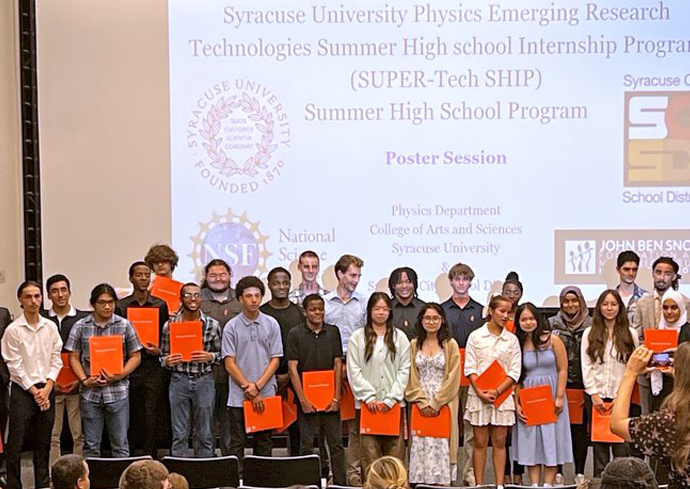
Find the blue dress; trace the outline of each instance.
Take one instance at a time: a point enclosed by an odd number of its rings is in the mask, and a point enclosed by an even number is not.
[[[528,426],[518,419],[513,427],[511,455],[513,460],[524,466],[544,465],[549,466],[554,466],[573,462],[569,415],[567,402],[564,398],[563,408],[556,423],[534,426]],[[523,368],[526,374],[521,387],[534,387],[542,385],[549,385],[555,399],[558,379],[555,354],[551,346],[540,351],[523,351]]]

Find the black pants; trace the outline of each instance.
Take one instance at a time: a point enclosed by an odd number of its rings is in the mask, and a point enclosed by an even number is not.
[[[345,457],[342,439],[342,425],[339,412],[331,413],[322,412],[310,414],[303,414],[298,405],[298,418],[300,437],[300,455],[306,455],[313,454],[314,439],[318,434],[321,439],[321,432],[324,435],[330,452],[330,460],[333,473],[333,483],[336,485],[346,485]]]
[[[228,401],[229,389],[227,378],[224,382],[215,382],[215,389],[214,422],[214,435],[218,437],[221,455],[225,456],[230,455],[231,436],[230,417],[227,405]]]
[[[593,442],[594,462],[593,472],[595,478],[600,477],[606,466],[610,462],[611,458],[610,452],[612,452],[614,458],[631,456],[630,455],[629,443],[607,443]],[[613,399],[601,399],[607,403],[611,403]]]
[[[230,439],[229,454],[237,457],[240,462],[243,460],[247,437],[243,408],[238,408],[233,407],[228,408],[230,425]],[[252,434],[253,438],[253,454],[260,456],[271,456],[272,452],[272,447],[271,430],[257,432]]]
[[[55,415],[55,390],[50,393],[50,408],[42,412],[31,394],[16,383],[11,383],[9,430],[6,449],[7,467],[7,477],[9,489],[21,489],[21,453],[25,440],[32,436],[35,487],[42,488],[49,486],[49,457],[51,436]],[[36,386],[43,388],[42,384]]]
[[[160,420],[165,418],[161,415],[165,410],[164,402],[168,390],[164,382],[163,372],[153,372],[147,376],[138,375],[130,379],[129,397],[130,409],[130,426],[128,434],[132,452],[135,447],[143,449],[144,454],[156,459],[157,454]]]
[[[584,474],[588,448],[590,443],[589,427],[591,416],[591,400],[589,396],[585,394],[585,404],[583,410],[583,420],[582,424],[570,424],[571,440],[573,451],[575,474]],[[573,385],[567,385],[567,389],[583,389],[583,386]],[[563,474],[563,465],[558,465],[558,472]]]
[[[288,448],[290,456],[296,456],[300,454],[300,424],[298,420],[289,426],[288,431]],[[330,469],[328,455],[326,448],[325,437],[323,428],[321,428],[318,438],[321,467],[321,476],[327,480],[329,477]]]

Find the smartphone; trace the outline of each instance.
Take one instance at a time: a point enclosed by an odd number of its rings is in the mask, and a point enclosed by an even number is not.
[[[652,357],[649,362],[650,367],[673,367],[673,352],[662,352],[660,353],[655,353]]]

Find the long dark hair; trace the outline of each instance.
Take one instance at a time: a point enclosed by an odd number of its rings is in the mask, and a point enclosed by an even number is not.
[[[617,351],[617,360],[622,363],[626,363],[630,357],[635,347],[632,335],[629,328],[629,322],[625,306],[618,292],[612,289],[607,289],[598,298],[593,315],[592,324],[589,334],[589,345],[586,352],[592,362],[596,362],[603,363],[604,356],[608,339],[608,334],[604,318],[601,312],[601,307],[603,302],[607,296],[612,295],[618,304],[619,310],[615,320],[613,335],[613,343]]]
[[[367,319],[364,328],[365,342],[365,363],[371,359],[377,339],[377,335],[373,327],[372,314],[375,304],[383,300],[388,308],[392,310],[392,302],[389,296],[382,292],[374,292],[370,297],[367,304]],[[386,330],[384,338],[384,342],[388,348],[392,359],[395,359],[396,351],[394,336],[396,329],[393,324],[392,312],[390,313],[386,322]]]
[[[417,340],[417,348],[420,349],[426,339],[427,333],[422,324],[423,318],[426,313],[429,309],[432,309],[438,313],[441,317],[441,325],[437,333],[438,344],[443,348],[444,342],[452,337],[450,326],[446,318],[443,308],[437,303],[429,302],[421,309],[414,327]]]
[[[690,397],[690,343],[684,342],[679,345],[674,357],[674,382],[673,391],[666,399],[662,405],[662,408],[666,408],[675,413],[676,429],[676,445],[669,455],[677,471],[682,471],[687,466],[690,459],[690,403],[687,402]]]
[[[536,306],[530,302],[526,302],[517,307],[514,320],[516,329],[516,335],[518,339],[523,359],[525,350],[524,346],[527,339],[530,335],[535,348],[538,364],[538,356],[540,351],[548,344],[549,338],[545,338],[544,333],[551,331],[549,323],[544,320],[543,316]],[[531,332],[525,332],[520,326],[520,319],[525,310],[529,310],[536,319],[537,325],[535,329]],[[518,383],[522,383],[527,373],[523,367]]]

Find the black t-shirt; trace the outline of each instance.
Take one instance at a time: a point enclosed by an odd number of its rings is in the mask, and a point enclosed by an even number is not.
[[[266,303],[260,307],[260,311],[274,318],[280,325],[283,350],[285,352],[287,339],[289,331],[294,327],[304,322],[305,319],[301,308],[293,303],[289,303],[288,307],[281,309],[277,309],[271,306],[270,303]],[[276,373],[281,374],[287,373],[287,362],[284,355],[280,360],[280,364]]]
[[[484,322],[483,314],[483,306],[471,298],[464,308],[460,308],[451,297],[441,305],[444,310],[447,320],[451,328],[453,336],[460,348],[465,348],[470,334],[475,330],[482,326]]]
[[[298,360],[298,370],[300,374],[304,371],[312,371],[333,370],[335,359],[343,356],[340,332],[336,326],[324,324],[318,335],[304,323],[291,330],[288,336],[285,357],[287,361]]]

